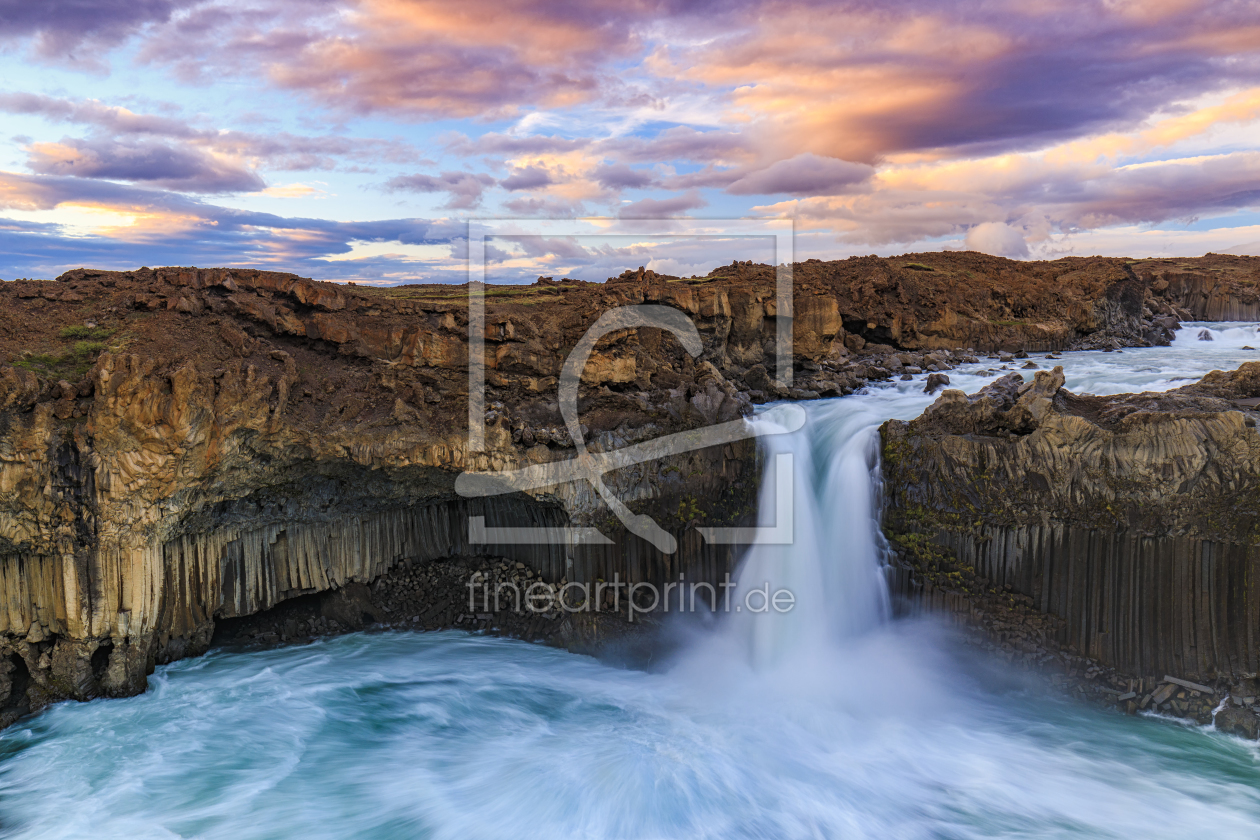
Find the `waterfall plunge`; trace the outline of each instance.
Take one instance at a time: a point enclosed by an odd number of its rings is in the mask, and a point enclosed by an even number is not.
[[[793,540],[787,545],[760,544],[751,546],[740,567],[727,633],[748,652],[754,667],[762,668],[794,659],[797,655],[827,649],[881,624],[889,615],[889,596],[884,564],[886,547],[879,526],[878,424],[882,418],[856,400],[819,402],[809,406],[807,423],[799,431],[761,436],[767,467],[759,498],[759,526],[771,527],[790,509],[793,519]],[[795,596],[792,610],[749,613],[745,599],[750,591],[768,585],[771,593],[784,588]],[[779,498],[776,470],[789,467],[792,471],[791,499]],[[757,419],[762,432],[774,432],[769,420]],[[761,599],[754,596],[751,606],[760,607]],[[775,457],[790,452],[790,462]]]

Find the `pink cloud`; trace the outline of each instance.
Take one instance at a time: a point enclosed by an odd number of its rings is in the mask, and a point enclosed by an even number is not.
[[[1016,258],[1029,256],[1028,244],[1022,231],[1004,223],[996,222],[986,222],[975,226],[967,232],[965,241],[968,249],[993,255]]]
[[[706,206],[708,202],[695,190],[665,199],[656,199],[648,198],[625,205],[619,212],[619,217],[623,219],[658,219],[679,216],[687,211]]]
[[[506,178],[499,182],[500,186],[510,191],[529,190],[547,186],[553,183],[552,177],[547,169],[539,166],[527,166],[515,170]]]
[[[296,4],[270,0],[248,10],[217,4],[171,24],[149,41],[141,55],[148,61],[172,64],[182,78],[206,80],[217,74],[248,72],[265,75],[274,85],[302,92],[331,107],[357,113],[388,111],[416,116],[486,117],[516,113],[524,106],[565,107],[599,99],[604,89],[622,88],[608,62],[637,55],[644,48],[635,24],[652,18],[653,6],[603,0],[544,4],[519,0],[452,2],[433,0],[361,0],[357,2]],[[188,49],[188,43],[213,44],[214,49]]]
[[[177,153],[186,156],[205,155],[207,150],[218,154],[254,159],[271,170],[333,169],[341,159],[379,162],[416,164],[426,162],[415,147],[402,141],[339,135],[305,136],[284,132],[254,132],[197,127],[179,118],[140,113],[94,100],[76,100],[26,93],[0,93],[0,112],[37,116],[53,122],[66,122],[88,126],[94,136],[87,140],[61,141],[67,143],[100,146],[110,137],[119,145],[140,145],[156,142],[155,137],[173,146],[170,141],[179,141]]]
[[[894,153],[918,150],[948,150],[969,154],[1033,147],[1099,130],[1130,127],[1173,101],[1260,80],[1260,63],[1230,58],[1260,51],[1260,24],[1248,4],[1224,2],[1165,4],[1158,14],[1149,6],[1075,0],[1043,7],[1024,3],[942,4],[912,0],[880,4],[783,1],[750,6],[736,24],[693,46],[668,47],[654,61],[655,71],[731,89],[734,104],[747,121],[745,133],[786,156],[801,152],[869,162]]]
[[[177,11],[192,5],[198,0],[97,0],[87,3],[70,0],[43,0],[39,2],[8,2],[0,15],[0,42],[28,43],[35,55],[44,60],[62,62],[95,70],[103,70],[107,67],[100,54],[147,26],[164,23]]]
[[[200,193],[249,192],[264,189],[265,183],[257,173],[240,161],[218,157],[201,150],[149,140],[126,144],[105,140],[96,141],[64,139],[58,143],[36,143],[27,147],[29,169],[40,174],[146,182],[169,189]]]
[[[829,195],[847,191],[869,179],[874,173],[874,167],[807,153],[803,153],[785,160],[777,161],[764,169],[758,170],[743,176],[726,187],[727,192],[738,195],[788,194],[801,196],[816,195]]]

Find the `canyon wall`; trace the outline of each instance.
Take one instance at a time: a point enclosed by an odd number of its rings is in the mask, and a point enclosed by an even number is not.
[[[55,699],[140,692],[154,664],[205,650],[217,622],[257,613],[309,594],[370,582],[393,567],[444,559],[504,558],[526,564],[547,580],[719,581],[735,564],[737,547],[705,544],[699,527],[752,524],[760,469],[755,441],[743,439],[616,470],[605,481],[635,514],[651,516],[679,543],[670,554],[627,532],[584,481],[488,498],[462,498],[454,486],[460,472],[511,469],[573,458],[576,446],[556,406],[556,384],[568,352],[600,315],[614,307],[653,303],[683,312],[697,327],[701,351],[693,356],[668,332],[650,328],[622,330],[601,340],[583,373],[579,402],[582,438],[593,452],[608,451],[746,416],[758,402],[840,395],[907,370],[949,368],[969,352],[1167,343],[1181,313],[1140,264],[1102,259],[1025,263],[956,252],[792,265],[794,310],[777,311],[773,267],[734,262],[703,277],[676,278],[641,269],[598,283],[542,278],[532,285],[471,290],[486,304],[484,448],[468,448],[468,287],[429,285],[379,289],[316,282],[290,274],[242,269],[161,268],[122,273],[77,269],[52,282],[0,282],[0,453],[0,725]],[[483,544],[472,541],[468,520],[476,515],[489,527],[598,527],[610,542],[549,546]],[[790,382],[775,379],[775,330],[788,317],[795,344]],[[1245,260],[1226,271],[1240,290],[1257,269]]]
[[[1047,635],[1067,649],[1134,677],[1180,676],[1201,681],[1237,678],[1260,670],[1260,444],[1251,399],[1260,396],[1260,363],[1249,363],[1231,374],[1215,372],[1198,383],[1168,393],[1100,397],[1077,395],[1064,390],[1061,369],[1037,372],[1035,380],[1024,384],[1016,373],[998,380],[972,396],[948,390],[920,417],[910,422],[890,421],[881,428],[888,507],[885,528],[898,552],[903,593],[965,611],[983,599],[1024,603],[1050,618]]]
[[[1145,261],[1134,266],[1155,297],[1183,311],[1195,320],[1222,321],[1260,321],[1260,296],[1255,281],[1247,270],[1254,258],[1209,255],[1201,260],[1186,260],[1170,259]]]
[[[605,481],[636,513],[650,515],[679,540],[681,550],[667,555],[626,532],[589,487],[575,483],[486,498],[461,498],[454,480],[464,470],[502,470],[572,458],[574,445],[555,408],[554,381],[565,351],[600,313],[596,305],[564,300],[538,317],[533,300],[488,307],[487,404],[484,448],[469,452],[466,289],[439,288],[419,301],[357,292],[286,275],[241,271],[162,270],[135,274],[79,273],[60,283],[5,284],[6,338],[22,349],[0,373],[0,703],[5,721],[53,700],[135,693],[155,664],[205,650],[218,620],[256,613],[291,598],[375,579],[399,562],[494,556],[524,562],[550,580],[719,578],[734,565],[733,547],[704,545],[696,527],[750,523],[757,484],[755,443],[747,438],[613,471]],[[691,428],[740,419],[753,405],[713,364],[737,348],[729,310],[681,286],[669,301],[693,316],[705,344],[698,359],[659,330],[623,331],[601,344],[586,371],[579,405],[586,444],[596,452]],[[476,515],[494,527],[600,527],[609,545],[496,545],[475,543],[468,522]],[[835,334],[802,333],[802,343],[824,361]],[[751,336],[760,354],[764,316],[754,294],[759,319]]]

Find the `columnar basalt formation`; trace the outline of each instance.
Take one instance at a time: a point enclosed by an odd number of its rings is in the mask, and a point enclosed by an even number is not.
[[[1251,407],[1260,392],[1260,363],[1249,363],[1233,373],[1216,372],[1197,383],[1168,393],[1094,397],[1065,391],[1061,369],[1039,371],[1030,383],[1012,373],[971,396],[947,390],[921,417],[909,422],[890,421],[882,427],[884,468],[888,500],[886,529],[899,551],[906,594],[940,599],[941,593],[956,592],[959,610],[976,598],[1024,603],[1046,618],[1035,629],[1066,649],[1138,678],[1172,675],[1202,682],[1239,679],[1260,669],[1260,589],[1255,578],[1260,558],[1260,439]]]
[[[73,274],[59,283],[5,284],[5,329],[14,364],[0,371],[0,712],[7,720],[53,699],[140,691],[154,664],[205,649],[216,621],[266,610],[288,598],[370,581],[401,561],[509,556],[555,580],[613,575],[661,581],[665,576],[720,577],[733,563],[731,547],[702,545],[697,524],[736,524],[750,521],[756,484],[754,443],[748,439],[614,472],[607,484],[638,512],[651,515],[680,540],[682,550],[668,556],[627,535],[584,485],[562,485],[533,493],[461,499],[453,480],[462,469],[505,469],[570,457],[573,442],[555,410],[555,376],[564,352],[599,313],[597,300],[535,308],[536,299],[513,299],[503,307],[490,305],[485,448],[473,453],[467,446],[467,290],[429,289],[416,300],[314,283],[289,275],[219,270]],[[580,404],[586,443],[596,451],[687,428],[740,418],[752,408],[746,391],[736,388],[710,360],[722,362],[733,330],[717,296],[680,287],[678,306],[692,313],[707,345],[700,359],[644,330],[611,337],[591,362]],[[497,546],[474,542],[469,518],[482,515],[488,527],[598,526],[613,538],[613,545]],[[823,358],[835,335],[801,335]],[[548,301],[556,293],[541,285],[530,293]]]
[[[1255,281],[1254,258],[1210,254],[1200,259],[1171,259],[1149,260],[1134,264],[1133,270],[1140,275],[1155,297],[1183,312],[1195,320],[1224,321],[1260,321],[1260,294]]]
[[[71,271],[54,282],[0,282],[0,653],[0,724],[54,699],[139,692],[153,664],[204,650],[217,622],[258,613],[305,595],[369,583],[391,569],[442,559],[523,562],[547,580],[718,580],[735,565],[735,548],[705,544],[697,527],[751,523],[759,474],[755,443],[746,439],[617,470],[607,484],[636,513],[650,515],[677,539],[680,549],[670,555],[627,533],[584,481],[484,500],[460,498],[453,480],[463,470],[506,469],[573,457],[574,442],[557,409],[555,387],[567,353],[599,315],[617,306],[657,303],[682,311],[697,325],[703,349],[693,358],[669,333],[649,328],[618,332],[601,341],[585,370],[579,404],[584,441],[597,452],[739,418],[759,402],[840,395],[904,371],[946,369],[974,351],[1167,342],[1180,312],[1155,289],[1162,281],[1119,259],[1020,263],[974,254],[926,254],[795,264],[793,313],[777,312],[774,267],[735,263],[701,278],[669,278],[641,268],[600,284],[542,278],[532,285],[471,290],[486,302],[486,446],[468,450],[468,287],[420,286],[377,289],[316,282],[289,274],[241,269],[167,268],[129,272]],[[613,539],[610,545],[494,546],[470,540],[471,515],[494,527],[596,527]],[[775,380],[775,338],[778,321],[790,314],[795,356],[791,383]],[[1248,262],[1231,268],[1232,289],[1244,289],[1256,270]]]

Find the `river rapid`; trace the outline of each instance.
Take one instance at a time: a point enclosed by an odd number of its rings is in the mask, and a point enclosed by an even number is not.
[[[887,418],[913,418],[931,402],[921,375],[839,399],[803,404],[809,419],[801,431],[763,437],[768,452],[793,454],[794,544],[752,547],[740,568],[739,587],[789,588],[797,598],[792,611],[678,622],[679,651],[647,672],[517,641],[453,632],[362,632],[282,649],[214,652],[159,668],[142,697],[55,706],[0,733],[0,838],[446,839],[563,838],[1123,838],[1260,838],[1260,749],[1239,739],[1149,716],[1129,717],[1068,701],[972,652],[931,620],[890,620],[878,520],[877,426]],[[1070,390],[1100,394],[1170,389],[1260,356],[1256,325],[1186,324],[1171,347],[1067,354],[1058,362],[1032,357],[1043,368],[1062,363]],[[949,372],[951,386],[969,392],[1018,366],[987,360]],[[762,516],[772,517],[777,499],[763,490]]]

